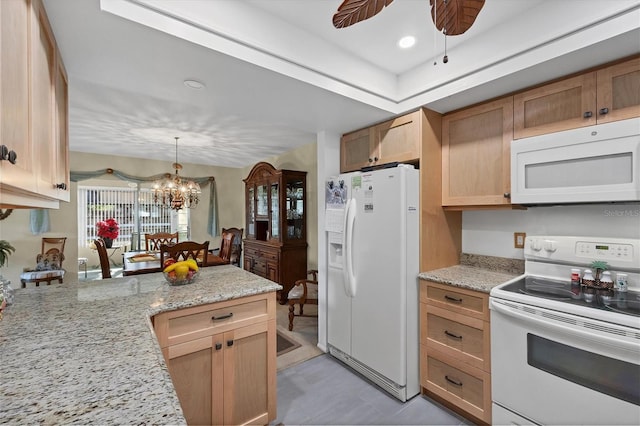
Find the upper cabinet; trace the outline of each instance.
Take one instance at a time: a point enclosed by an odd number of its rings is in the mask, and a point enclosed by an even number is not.
[[[0,4],[0,53],[2,60],[0,71],[0,131],[5,154],[0,161],[2,199],[0,205],[7,207],[34,207],[57,208],[59,201],[69,201],[68,122],[67,76],[41,0],[2,0]]]
[[[621,63],[525,91],[514,96],[514,139],[549,133],[640,116],[640,57]]]
[[[483,207],[510,206],[510,145],[513,133],[513,97],[507,97],[456,112],[444,116],[442,120],[442,205],[450,207]]]
[[[364,167],[372,166],[394,162],[415,163],[420,159],[420,110],[409,114],[363,129],[343,135],[341,142],[341,173],[358,170]]]

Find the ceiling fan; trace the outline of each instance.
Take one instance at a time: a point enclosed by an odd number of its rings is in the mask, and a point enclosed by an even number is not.
[[[477,16],[484,5],[485,0],[429,0],[431,8],[431,17],[438,31],[442,31],[446,35],[457,35],[462,34],[468,30],[473,24]],[[344,0],[336,12],[333,17],[333,23],[336,28],[344,28],[373,17],[377,14],[385,7],[390,5],[394,0]]]

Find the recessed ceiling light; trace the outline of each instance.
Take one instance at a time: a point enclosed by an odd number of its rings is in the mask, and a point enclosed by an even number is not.
[[[192,89],[201,89],[205,87],[206,87],[205,84],[199,81],[191,79],[188,79],[184,80],[184,85]]]
[[[405,36],[398,41],[398,46],[401,48],[406,49],[411,47],[415,44],[416,40],[415,37],[411,36]]]

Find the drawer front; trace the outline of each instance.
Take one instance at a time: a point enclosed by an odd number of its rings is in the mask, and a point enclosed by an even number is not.
[[[422,385],[426,390],[435,394],[475,417],[487,422],[491,422],[491,411],[490,378],[488,374],[462,363],[449,363],[430,355],[421,359],[422,363],[421,367]]]
[[[267,272],[267,268],[266,263],[264,260],[260,259],[255,259],[253,263],[251,272],[257,275],[264,277],[266,277]]]
[[[485,346],[484,331],[431,313],[427,313],[426,323],[427,345],[443,346],[439,350],[450,350],[457,354],[459,359],[474,363],[478,368],[483,368]]]
[[[168,344],[175,344],[227,331],[231,329],[268,320],[267,302],[267,298],[259,300],[255,300],[208,310],[198,311],[168,319]]]
[[[441,285],[429,282],[426,287],[426,303],[432,304],[456,312],[482,319],[489,320],[488,295],[473,291],[467,291],[446,285]]]
[[[245,246],[245,256],[249,256],[255,258],[260,258],[266,260],[278,260],[278,250],[270,250],[262,248],[248,247]]]

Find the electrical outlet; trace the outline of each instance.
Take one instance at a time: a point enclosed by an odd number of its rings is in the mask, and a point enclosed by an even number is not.
[[[522,232],[515,232],[514,235],[514,248],[520,248],[520,249],[524,248],[524,244],[526,236],[526,233]]]

